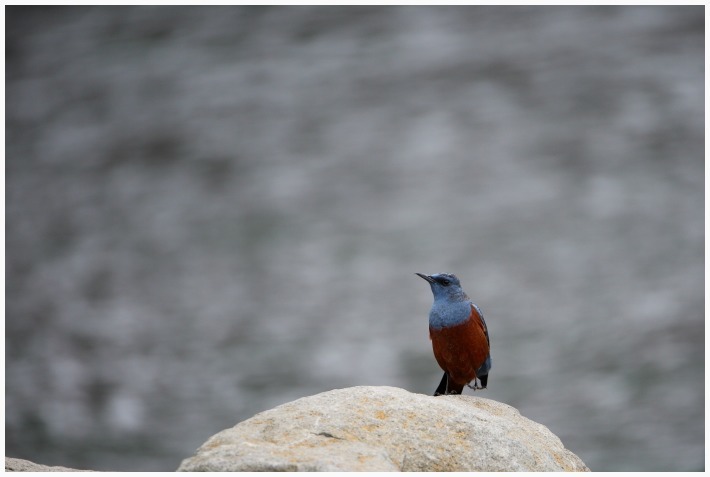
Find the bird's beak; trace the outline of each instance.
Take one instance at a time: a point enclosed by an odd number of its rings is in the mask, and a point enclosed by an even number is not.
[[[434,279],[430,276],[419,273],[414,273],[423,279],[430,283],[434,283]]]

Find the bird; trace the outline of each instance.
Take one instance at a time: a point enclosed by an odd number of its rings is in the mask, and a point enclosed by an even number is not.
[[[429,283],[434,297],[434,301],[429,314],[429,332],[435,359],[445,373],[433,396],[456,394],[461,394],[465,385],[475,390],[487,388],[488,374],[491,368],[490,343],[488,329],[481,310],[470,299],[461,286],[460,281],[454,274],[442,273],[430,275],[415,273]]]

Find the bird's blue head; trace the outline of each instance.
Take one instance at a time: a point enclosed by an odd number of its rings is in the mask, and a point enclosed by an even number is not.
[[[469,298],[461,287],[459,279],[453,274],[442,273],[430,275],[415,273],[420,277],[429,282],[431,288],[434,296],[434,300],[444,300],[452,302],[459,302],[468,301]]]

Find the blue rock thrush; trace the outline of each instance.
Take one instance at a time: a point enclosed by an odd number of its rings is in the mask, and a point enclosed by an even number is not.
[[[429,330],[434,354],[437,362],[444,371],[444,375],[434,395],[461,394],[465,385],[474,389],[485,389],[487,385],[488,373],[491,367],[490,347],[488,330],[483,315],[478,307],[474,305],[461,287],[459,279],[454,275],[445,273],[430,275],[415,273],[430,284],[434,296],[434,300],[429,317]]]

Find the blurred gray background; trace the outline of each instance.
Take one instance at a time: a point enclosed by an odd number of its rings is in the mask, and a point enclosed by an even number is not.
[[[173,470],[211,435],[278,404],[327,390],[358,385],[388,385],[430,395],[441,377],[428,340],[429,287],[414,272],[454,272],[487,316],[494,363],[485,397],[508,403],[549,428],[595,471],[688,471],[704,469],[704,7],[688,7],[188,7],[6,8],[6,454],[47,464],[101,470]]]

